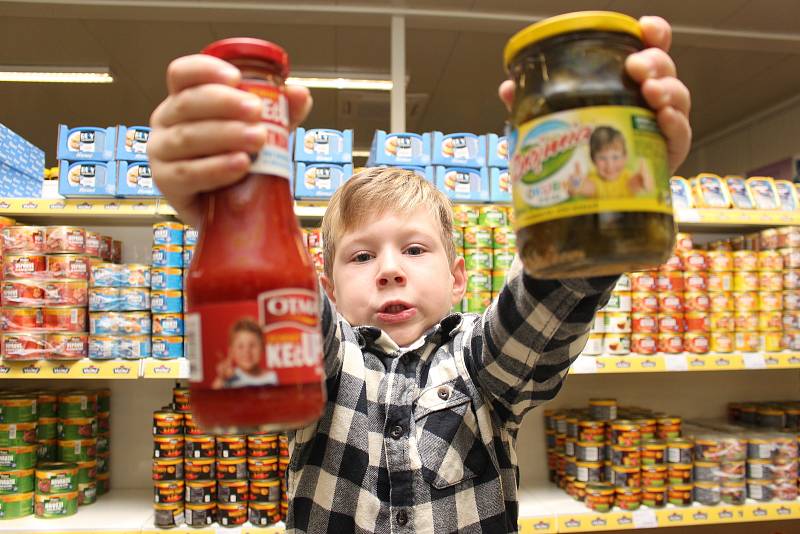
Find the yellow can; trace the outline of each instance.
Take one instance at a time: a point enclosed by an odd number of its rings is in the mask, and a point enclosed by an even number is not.
[[[712,313],[729,312],[734,311],[734,301],[733,294],[728,292],[723,292],[717,293],[708,293],[710,303],[709,308]]]
[[[734,270],[739,271],[757,271],[758,263],[758,257],[756,252],[749,250],[739,250],[734,252],[733,251]]]
[[[754,332],[758,330],[759,321],[757,312],[736,312],[734,316],[735,331],[740,332]]]
[[[464,249],[483,248],[491,248],[492,246],[493,233],[491,228],[483,226],[467,226],[464,230]]]
[[[734,280],[734,276],[733,272],[710,272],[708,280],[708,287],[710,292],[729,292],[733,290]]]
[[[782,291],[784,288],[783,277],[783,273],[781,272],[764,271],[759,273],[759,289],[762,291]]]
[[[783,292],[776,292],[762,291],[758,293],[759,302],[758,310],[767,312],[780,311],[783,309]]]
[[[763,311],[758,314],[759,319],[758,330],[763,333],[772,332],[782,332],[783,328],[783,314],[781,311],[773,312],[767,312]]]
[[[760,336],[760,343],[763,351],[768,352],[780,352],[782,349],[782,332],[762,332]]]
[[[454,205],[452,209],[453,212],[454,226],[466,227],[478,225],[479,215],[479,209],[477,206],[469,205]]]
[[[726,251],[708,251],[709,269],[710,272],[727,272],[732,271],[734,267],[733,260],[733,253]]]
[[[733,332],[735,329],[734,315],[729,312],[716,312],[709,315],[710,328],[712,332],[727,333]]]
[[[730,332],[712,332],[710,336],[710,348],[711,352],[720,353],[729,353],[733,352],[735,343],[735,335]]]
[[[738,292],[757,291],[759,290],[759,274],[756,272],[742,271],[734,273],[734,291]]]
[[[735,337],[735,350],[743,352],[757,352],[760,350],[761,340],[758,332],[736,332]]]
[[[737,312],[754,312],[759,310],[759,297],[758,292],[750,291],[748,292],[733,292],[734,308]]]
[[[764,272],[781,272],[783,268],[783,256],[779,252],[771,250],[766,250],[758,252],[758,270]]]

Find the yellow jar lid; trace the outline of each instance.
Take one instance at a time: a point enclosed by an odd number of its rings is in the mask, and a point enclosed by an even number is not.
[[[507,67],[516,55],[525,48],[537,42],[565,33],[583,31],[604,31],[626,33],[642,40],[642,31],[639,22],[630,16],[615,12],[599,11],[583,11],[551,17],[531,25],[520,31],[510,38],[504,50],[504,63]]]

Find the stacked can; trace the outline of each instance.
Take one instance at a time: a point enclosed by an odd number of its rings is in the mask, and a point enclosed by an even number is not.
[[[87,299],[87,282],[91,257],[87,254],[86,232],[83,228],[60,226],[41,227],[31,226],[9,226],[2,230],[4,253],[3,257],[2,308],[0,315],[0,328],[3,332],[0,352],[6,360],[36,360],[40,359],[71,360],[81,359],[87,355],[86,311]]]
[[[89,353],[90,359],[103,360],[120,358],[125,359],[138,359],[149,357],[151,353],[151,339],[152,325],[149,311],[151,299],[150,284],[150,266],[142,264],[125,264],[99,263],[91,266],[89,297],[90,320]]]
[[[37,408],[35,395],[13,394],[5,394],[0,397],[0,518],[11,519],[22,517],[33,513],[34,486],[34,471],[37,460],[36,429],[37,423]]]
[[[319,274],[324,273],[324,263],[323,244],[321,230],[319,227],[314,229],[303,229],[303,234],[304,242],[317,272]]]
[[[800,308],[800,303],[793,293],[785,294],[783,280],[784,262],[800,267],[800,248],[795,255],[793,248],[780,248],[779,230],[771,229],[762,231],[759,237],[759,250],[757,258],[757,265],[759,281],[758,306],[758,328],[760,335],[759,343],[760,349],[766,352],[777,352],[782,350],[784,300],[784,296],[789,297],[786,305],[795,310]]]
[[[154,487],[154,522],[157,527],[168,528],[180,525],[184,522],[184,492],[188,498],[189,492],[185,487],[184,472],[184,454],[186,447],[184,432],[184,414],[169,407],[153,413],[153,458],[152,475]]]
[[[161,222],[153,225],[153,264],[151,280],[151,303],[153,327],[152,356],[159,359],[176,359],[184,356],[184,345],[183,340],[184,326],[183,271],[190,265],[197,239],[197,231],[177,222]]]
[[[786,227],[778,230],[778,250],[783,259],[783,303],[784,309],[782,323],[783,333],[780,347],[785,350],[800,350],[800,269],[797,254],[800,249],[800,227]]]
[[[104,412],[105,451],[101,456],[98,452],[99,430],[99,416],[100,399],[103,398],[103,408],[111,408],[106,404],[109,398],[104,391],[102,396],[96,391],[79,391],[62,392],[58,397],[58,423],[57,428],[58,438],[57,445],[59,462],[77,463],[77,505],[86,505],[94,503],[97,497],[97,477],[99,472],[107,473],[109,461],[108,442],[108,411]]]
[[[708,252],[701,250],[692,249],[681,252],[684,268],[684,296],[683,300],[685,333],[684,334],[684,351],[693,354],[704,354],[709,352],[711,343],[710,336],[711,327],[709,317],[711,306],[709,295],[709,272],[710,268]]]
[[[744,440],[735,435],[714,433],[702,433],[694,435],[694,466],[693,470],[694,486],[693,490],[694,500],[705,505],[715,505],[722,502],[724,493],[726,503],[741,504],[745,478],[745,471],[746,449]]]
[[[277,434],[257,434],[247,436],[247,448],[248,452],[247,467],[249,482],[250,507],[248,513],[251,524],[255,526],[268,526],[280,520],[281,512],[282,480],[284,480],[281,470],[281,448],[280,439]]]
[[[658,271],[646,271],[633,273],[629,275],[631,291],[631,307],[632,311],[631,322],[632,337],[631,342],[631,352],[642,355],[651,355],[657,353],[659,342],[658,319],[659,306],[658,289]]]
[[[36,481],[34,503],[34,512],[36,517],[47,519],[64,517],[76,514],[79,504],[78,476],[79,470],[77,463],[67,462],[43,462],[37,465],[35,472]]]
[[[676,244],[676,251],[658,270],[657,288],[659,293],[658,300],[658,347],[660,352],[667,354],[675,354],[684,352],[684,334],[685,330],[684,303],[685,278],[684,273],[684,254],[692,250],[691,240],[685,235],[679,234]]]
[[[753,249],[733,250],[734,272],[733,294],[734,308],[735,336],[735,350],[743,352],[757,352],[761,349],[760,337],[758,332],[759,324],[759,276],[758,272],[759,262],[759,253]]]
[[[111,391],[107,388],[97,389],[98,400],[97,403],[98,408],[97,419],[98,424],[97,451],[97,468],[96,491],[98,497],[108,493],[111,481],[110,477],[111,433]]]
[[[39,462],[53,462],[57,460],[58,456],[58,398],[57,394],[47,391],[34,391],[29,394],[34,397],[36,401],[38,422],[37,423],[36,434],[38,450],[37,451],[37,458]]]
[[[627,275],[623,274],[618,281],[611,295],[607,304],[601,311],[602,326],[596,325],[603,331],[603,342],[602,353],[608,355],[628,355],[631,351],[632,315],[632,293],[631,278]]]

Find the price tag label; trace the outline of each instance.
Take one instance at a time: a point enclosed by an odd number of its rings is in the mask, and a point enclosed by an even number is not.
[[[597,373],[597,362],[596,357],[592,356],[588,356],[580,355],[572,365],[571,369],[573,373],[582,374],[588,374]]]
[[[744,365],[746,369],[766,369],[766,362],[763,354],[757,353],[744,353]]]
[[[680,354],[664,354],[665,367],[667,371],[688,371],[688,363],[686,355]]]
[[[648,509],[641,509],[633,512],[633,519],[634,527],[638,529],[641,528],[654,528],[659,527],[657,517],[654,510]]]

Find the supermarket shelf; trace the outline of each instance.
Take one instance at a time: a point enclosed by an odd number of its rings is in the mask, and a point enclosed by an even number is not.
[[[29,222],[45,221],[51,218],[57,218],[60,224],[85,224],[124,225],[132,226],[164,220],[174,216],[175,212],[161,199],[66,199],[62,200],[46,199],[3,199],[0,203],[0,215]]]
[[[624,373],[663,372],[729,371],[772,369],[800,369],[800,352],[780,352],[778,353],[729,354],[717,354],[711,353],[703,355],[685,354],[660,354],[649,356],[632,355],[628,356],[579,356],[570,369],[570,374],[601,374]]]
[[[189,359],[165,360],[146,359],[142,361],[142,364],[140,376],[143,378],[156,379],[187,379],[189,376]]]
[[[709,209],[684,209],[675,211],[675,218],[681,230],[691,231],[704,230],[717,230],[730,231],[738,227],[743,231],[751,231],[758,228],[774,226],[781,226],[800,225],[800,212],[759,210]]]
[[[696,503],[689,507],[682,508],[669,505],[661,509],[651,509],[643,507],[634,512],[625,512],[616,508],[608,513],[594,513],[582,503],[576,501],[554,486],[522,491],[520,495],[520,506],[522,512],[526,502],[535,502],[539,507],[550,510],[556,530],[547,530],[543,525],[542,530],[535,530],[527,526],[524,519],[520,521],[520,534],[533,534],[537,532],[595,532],[630,529],[703,525],[797,519],[800,515],[800,501],[760,503],[749,499],[744,505],[738,506],[724,505],[706,506]],[[544,525],[548,520],[544,519],[539,522]]]
[[[73,362],[65,361],[46,361],[14,362],[4,361],[0,363],[0,378],[15,379],[19,378],[28,379],[137,379],[141,374],[141,368],[142,362],[131,360],[119,360],[97,361],[85,359]]]

